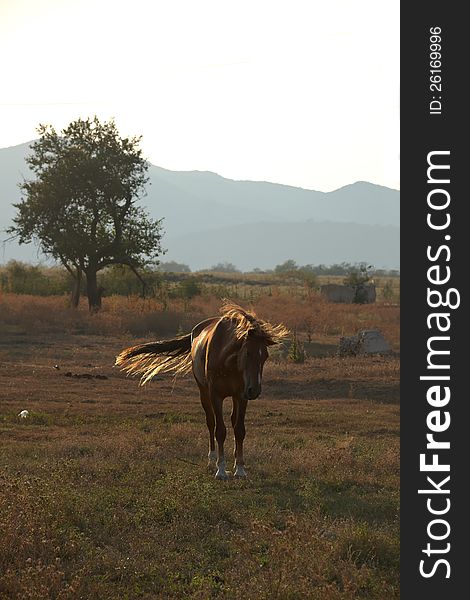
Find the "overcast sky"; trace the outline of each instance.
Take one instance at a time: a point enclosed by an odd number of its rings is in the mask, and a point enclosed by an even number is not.
[[[2,58],[2,92],[0,100],[0,147],[12,146],[35,138],[38,123],[50,123],[58,130],[77,118],[97,115],[104,120],[114,117],[122,135],[141,135],[145,156],[153,163],[172,170],[209,170],[234,179],[264,180],[326,191],[361,179],[399,189],[399,0],[229,0],[0,0],[0,54]]]

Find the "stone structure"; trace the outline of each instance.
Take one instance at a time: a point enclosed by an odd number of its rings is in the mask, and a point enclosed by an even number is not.
[[[374,284],[359,284],[356,288],[356,296],[355,300],[359,303],[366,304],[375,303],[376,299],[376,289]]]
[[[391,352],[391,347],[379,330],[360,330],[357,335],[349,337],[341,337],[340,339],[338,353],[341,356],[352,356],[368,354],[387,354]]]
[[[322,295],[324,295],[330,302],[341,303],[353,303],[355,294],[355,290],[354,287],[350,286],[334,284],[327,284],[321,286],[320,290]]]
[[[360,303],[375,303],[376,299],[376,289],[374,284],[361,284],[356,287],[348,285],[327,284],[320,287],[321,294],[325,296],[330,302],[341,303],[352,303],[356,300]]]

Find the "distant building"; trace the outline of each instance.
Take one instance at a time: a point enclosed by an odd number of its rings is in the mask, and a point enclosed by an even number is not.
[[[376,289],[374,284],[362,284],[356,287],[354,286],[334,284],[321,285],[320,291],[330,302],[339,303],[353,303],[354,301],[367,304],[376,302]]]
[[[356,287],[356,302],[362,303],[366,304],[375,303],[376,299],[376,286],[372,283],[365,284],[361,284]]]
[[[352,303],[354,299],[355,293],[355,289],[351,286],[342,285],[334,284],[327,284],[321,286],[320,290],[322,295],[324,295],[330,302],[341,303]]]

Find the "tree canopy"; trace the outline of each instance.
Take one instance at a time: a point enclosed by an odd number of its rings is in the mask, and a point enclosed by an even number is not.
[[[240,272],[238,268],[233,263],[225,261],[226,262],[220,262],[212,266],[207,270],[215,272],[220,272],[235,273]]]
[[[164,272],[181,273],[190,273],[191,271],[190,267],[187,264],[174,261],[168,261],[166,262],[160,262],[158,266],[158,271]]]
[[[114,121],[101,123],[97,117],[93,119],[79,119],[73,122],[59,134],[51,125],[39,125],[39,139],[31,145],[32,154],[26,160],[37,178],[19,185],[24,197],[16,206],[17,213],[9,230],[22,243],[38,241],[43,252],[62,263],[75,280],[75,304],[77,303],[81,278],[85,273],[90,309],[99,308],[101,301],[101,292],[97,285],[96,273],[105,267],[114,264],[129,265],[137,275],[138,268],[157,262],[158,255],[162,253],[161,242],[162,233],[161,220],[152,219],[137,202],[145,193],[148,166],[139,147],[140,137],[121,138]]]

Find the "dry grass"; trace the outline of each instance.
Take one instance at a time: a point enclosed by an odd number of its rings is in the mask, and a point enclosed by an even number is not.
[[[169,336],[179,332],[186,332],[200,320],[218,314],[221,302],[217,296],[199,296],[188,302],[176,299],[170,301],[165,311],[161,302],[154,299],[114,296],[104,299],[104,308],[99,314],[89,314],[84,300],[77,311],[68,307],[68,300],[65,296],[46,297],[9,294],[0,294],[0,331],[9,332],[13,331],[50,334],[66,333],[112,335],[126,333],[143,336]],[[330,303],[316,293],[304,298],[286,293],[278,293],[270,296],[264,295],[251,302],[242,303],[245,307],[254,309],[261,317],[275,324],[282,322],[290,329],[298,332],[303,340],[323,340],[334,337],[336,344],[340,335],[354,335],[360,329],[380,329],[395,350],[399,350],[399,307],[380,303],[368,305],[347,305]]]
[[[195,299],[187,313],[176,303],[164,315],[153,302],[108,298],[103,314],[90,316],[84,309],[72,314],[62,299],[2,297],[0,308],[3,333],[0,353],[0,599],[121,599],[188,598],[353,600],[359,598],[380,600],[398,598],[399,522],[399,462],[398,357],[342,359],[323,353],[295,366],[278,355],[267,363],[262,397],[250,403],[247,415],[246,459],[249,477],[246,481],[218,482],[206,470],[207,434],[195,384],[190,376],[176,380],[164,376],[142,388],[112,367],[115,354],[137,340],[130,334],[132,322],[141,337],[147,325],[152,332],[175,334],[175,330],[216,311],[217,299]],[[261,317],[292,326],[310,312],[333,327],[338,319],[349,334],[367,323],[381,323],[396,347],[398,313],[387,307],[340,307],[319,302],[290,304],[281,298],[264,297],[255,307]],[[313,345],[329,349],[333,340],[315,331]],[[22,421],[16,415],[25,408],[31,414]],[[233,445],[229,434],[226,453],[231,454]]]

